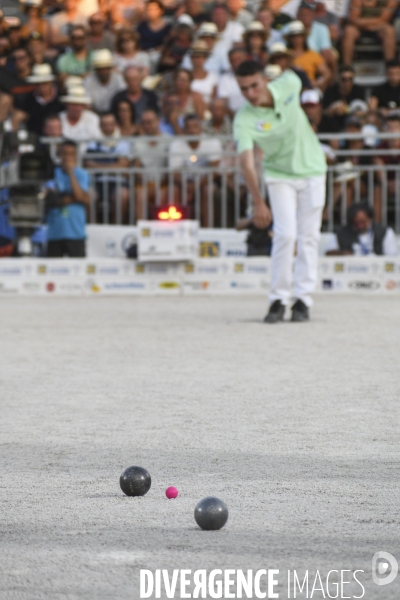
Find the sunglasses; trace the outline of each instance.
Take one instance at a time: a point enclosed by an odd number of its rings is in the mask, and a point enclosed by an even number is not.
[[[101,20],[93,20],[89,21],[89,23],[90,25],[103,24],[103,21]]]
[[[353,77],[341,77],[341,81],[346,82],[351,82],[353,81]]]
[[[71,36],[71,40],[76,41],[81,41],[87,39],[83,36]]]

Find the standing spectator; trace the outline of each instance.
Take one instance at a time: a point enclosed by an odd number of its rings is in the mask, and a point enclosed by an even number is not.
[[[383,226],[374,220],[374,210],[366,203],[358,203],[349,207],[347,213],[347,224],[339,228],[333,241],[325,254],[333,256],[344,255],[356,255],[360,256],[373,255],[379,255],[394,256],[399,255],[396,237],[394,232],[391,228]]]
[[[142,113],[141,124],[142,135],[138,137],[135,146],[135,155],[134,166],[146,169],[146,179],[144,180],[140,175],[136,177],[135,181],[136,213],[136,219],[149,218],[149,213],[145,210],[144,201],[144,185],[146,185],[147,193],[147,209],[154,205],[157,199],[157,192],[160,196],[160,204],[165,204],[166,200],[167,182],[167,177],[163,169],[167,166],[168,152],[171,141],[170,136],[162,133],[160,129],[160,119],[156,112],[152,110],[147,110]],[[150,136],[157,139],[146,139],[146,136]]]
[[[115,64],[117,68],[122,74],[128,66],[134,66],[140,69],[142,78],[149,74],[150,66],[150,60],[149,56],[146,52],[140,51],[140,37],[138,33],[128,29],[123,28],[118,31],[116,43]]]
[[[128,141],[120,140],[120,134],[115,117],[112,113],[103,113],[100,118],[101,139],[89,143],[86,152],[86,168],[95,169],[101,172],[95,175],[95,185],[97,198],[100,202],[99,211],[99,221],[108,208],[109,213],[106,220],[111,216],[111,222],[117,223],[122,220],[123,224],[128,222],[128,210],[129,194],[127,178],[126,174],[112,172],[118,169],[128,167],[130,163],[131,145]],[[90,153],[97,154],[94,158],[90,158]]]
[[[124,72],[124,77],[127,89],[117,93],[113,98],[111,111],[116,115],[116,105],[121,100],[125,100],[129,101],[133,108],[135,116],[135,123],[139,123],[142,112],[146,109],[151,109],[158,110],[157,102],[157,98],[154,92],[142,88],[141,83],[142,80],[140,70],[136,67],[127,67]]]
[[[218,98],[225,99],[227,102],[228,110],[231,117],[244,105],[246,101],[242,94],[235,75],[235,72],[239,65],[246,60],[246,54],[243,48],[234,48],[229,51],[229,59],[231,67],[230,71],[224,74],[220,79],[217,91]]]
[[[42,17],[45,12],[45,8],[43,5],[43,0],[25,0],[22,4],[22,11],[27,15],[27,20],[21,28],[21,38],[26,41],[33,32],[39,33],[48,44],[50,34],[50,30],[48,21]]]
[[[197,38],[205,42],[208,46],[209,54],[203,68],[209,72],[213,72],[220,75],[229,70],[228,47],[224,41],[218,39],[218,31],[217,26],[213,23],[203,23],[199,28],[197,32]],[[191,70],[193,67],[189,52],[183,59],[181,66],[186,69]]]
[[[321,55],[316,52],[308,49],[306,39],[306,32],[302,21],[293,21],[287,25],[286,30],[287,44],[293,55],[293,66],[304,70],[310,80],[312,87],[316,87],[324,91],[328,85],[331,77],[330,71]]]
[[[353,60],[355,43],[363,33],[372,34],[380,39],[382,43],[384,57],[386,61],[394,60],[396,53],[396,37],[395,30],[391,22],[398,4],[398,0],[385,0],[375,1],[351,0],[348,18],[348,24],[345,26],[342,41],[342,59],[343,63],[350,64]]]
[[[232,123],[228,115],[227,104],[226,99],[220,98],[213,98],[210,105],[211,118],[205,122],[203,130],[205,134],[213,136],[224,135],[232,135]]]
[[[191,86],[193,79],[192,73],[185,69],[179,68],[174,75],[174,85],[172,91],[176,94],[179,99],[180,117],[183,118],[189,114],[196,114],[198,118],[202,120],[204,117],[205,105],[202,97],[200,93],[191,90]]]
[[[247,27],[243,37],[247,54],[247,59],[252,59],[264,66],[266,65],[268,57],[265,47],[267,36],[267,34],[261,22],[257,21],[252,21]]]
[[[253,15],[245,8],[246,4],[245,0],[227,0],[227,6],[229,10],[232,22],[240,23],[246,29],[253,20]]]
[[[83,87],[69,88],[67,95],[59,98],[66,105],[66,110],[60,114],[63,136],[68,139],[78,140],[76,141],[85,140],[99,139],[101,135],[99,124],[99,116],[87,109],[91,103],[91,98],[87,96]]]
[[[387,62],[386,67],[386,73],[387,81],[373,90],[369,103],[370,110],[379,110],[383,115],[387,115],[393,110],[400,108],[400,63],[396,60]]]
[[[86,232],[86,210],[89,206],[90,200],[89,192],[90,178],[87,171],[77,166],[77,147],[73,141],[65,141],[61,148],[61,165],[56,167],[54,171],[54,179],[47,184],[48,189],[59,196],[60,207],[55,207],[48,211],[47,218],[47,257],[56,258],[65,256],[82,258],[86,256],[85,244]]]
[[[99,11],[91,15],[88,22],[88,32],[87,47],[89,51],[106,48],[112,52],[115,52],[116,41],[115,34],[105,28],[106,24],[106,19],[103,13]]]
[[[63,10],[54,14],[50,17],[50,45],[60,47],[67,46],[70,41],[70,37],[73,26],[76,25],[87,26],[87,17],[79,10],[79,0],[64,0],[63,6]]]
[[[135,117],[134,106],[127,100],[118,100],[115,106],[115,115],[116,119],[121,135],[121,136],[128,137],[137,135],[137,126],[135,123]]]
[[[204,65],[209,53],[207,43],[198,38],[191,46],[191,59],[193,64],[191,90],[195,92],[200,93],[206,106],[209,106],[211,100],[215,95],[218,82],[218,78],[216,74],[212,72],[207,72]]]
[[[323,97],[323,105],[328,131],[333,133],[337,133],[343,130],[346,119],[350,112],[350,104],[355,100],[364,100],[365,93],[363,88],[354,83],[354,70],[352,65],[342,65],[339,70],[339,81],[328,88]]]
[[[28,131],[34,132],[40,135],[42,132],[45,120],[48,116],[60,113],[64,108],[63,104],[59,100],[57,88],[55,84],[55,77],[52,72],[50,64],[43,64],[33,66],[32,75],[27,78],[29,82],[34,84],[34,91],[27,96],[24,109],[26,114],[27,124]]]
[[[80,25],[77,25],[72,27],[70,38],[70,50],[67,51],[59,56],[57,62],[57,69],[61,82],[64,82],[69,75],[75,75],[83,77],[89,72],[90,66],[91,56],[86,46],[87,42],[86,32],[84,27]]]
[[[110,111],[112,100],[117,93],[125,88],[125,83],[121,74],[114,70],[114,61],[111,52],[107,49],[102,49],[93,51],[91,62],[93,69],[85,79],[83,84],[88,95],[92,100],[92,109],[99,113]]]
[[[138,25],[137,30],[140,35],[142,50],[160,50],[165,41],[167,36],[170,32],[171,26],[164,18],[164,5],[158,0],[150,0],[146,3],[145,10],[145,19]]]
[[[266,48],[269,53],[274,44],[279,42],[283,42],[281,33],[272,27],[274,19],[274,14],[270,7],[266,3],[262,3],[257,11],[256,20],[261,22],[266,32]]]
[[[229,51],[234,42],[241,42],[245,29],[241,23],[230,20],[230,15],[229,10],[226,4],[215,4],[212,10],[211,15],[212,22],[216,25],[219,34],[220,40],[226,44]]]

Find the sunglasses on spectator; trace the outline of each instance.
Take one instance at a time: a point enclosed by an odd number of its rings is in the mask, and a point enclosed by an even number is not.
[[[100,20],[95,19],[97,20],[90,20],[89,23],[91,25],[99,24],[103,24],[103,21],[99,19]]]
[[[72,37],[71,35],[71,40],[75,41],[79,41],[87,39],[84,37],[86,36],[77,36],[73,35]]]
[[[341,81],[346,82],[346,81],[348,82],[353,81],[353,77],[351,76],[343,77],[342,75],[341,80]]]

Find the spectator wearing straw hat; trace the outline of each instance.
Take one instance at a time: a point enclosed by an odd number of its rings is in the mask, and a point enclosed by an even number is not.
[[[208,46],[204,40],[198,39],[193,42],[190,52],[192,64],[193,65],[192,74],[193,78],[191,84],[191,90],[200,93],[206,106],[209,106],[211,99],[215,96],[218,79],[217,75],[213,71],[208,72],[205,68],[205,63],[209,55]]]
[[[44,64],[34,65],[31,76],[27,77],[27,81],[34,84],[34,91],[26,97],[25,104],[23,108],[26,114],[27,124],[27,129],[38,134],[42,133],[45,120],[50,115],[57,114],[63,111],[64,107],[59,98],[57,87],[55,84],[55,77],[49,64],[45,63]]]
[[[303,89],[312,87],[310,80],[304,70],[296,67],[292,63],[293,57],[292,53],[286,46],[283,42],[278,42],[272,45],[269,58],[269,64],[279,65],[283,71],[290,69],[294,71],[298,75],[301,80]]]
[[[242,41],[242,36],[245,30],[244,26],[241,23],[231,20],[229,9],[226,4],[214,4],[211,14],[211,20],[217,27],[220,40],[226,43],[229,50],[233,43]]]
[[[309,78],[311,82],[312,87],[316,87],[324,91],[327,87],[331,78],[331,73],[325,61],[321,55],[314,51],[308,48],[306,37],[306,30],[302,21],[293,21],[285,27],[285,34],[288,48],[292,51],[293,61],[293,65],[304,70]]]
[[[205,71],[213,72],[219,75],[229,71],[230,67],[228,58],[229,46],[223,41],[219,39],[219,35],[217,27],[214,23],[210,23],[206,22],[201,25],[197,31],[196,38],[205,42],[208,46],[209,54],[204,64]],[[186,69],[192,70],[193,66],[190,53],[189,51],[184,57],[181,66]]]
[[[266,65],[268,57],[265,47],[267,37],[267,33],[262,23],[258,21],[251,21],[243,35],[243,39],[247,54],[247,58],[254,60],[264,66]]]
[[[91,62],[93,71],[88,74],[84,81],[84,86],[87,94],[92,100],[92,109],[98,113],[107,112],[110,110],[113,97],[120,91],[126,88],[125,83],[121,74],[114,70],[114,60],[111,52],[107,48],[93,51]]]
[[[98,115],[87,109],[91,104],[91,98],[87,96],[83,85],[69,88],[67,94],[59,99],[65,104],[66,108],[60,115],[63,136],[68,139],[79,140],[86,140],[99,139],[101,134]]]

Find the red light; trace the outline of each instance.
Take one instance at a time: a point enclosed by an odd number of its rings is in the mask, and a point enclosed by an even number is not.
[[[166,209],[163,209],[158,212],[158,219],[163,220],[172,220],[174,221],[182,219],[183,215],[181,211],[179,210],[174,206],[170,206]]]

